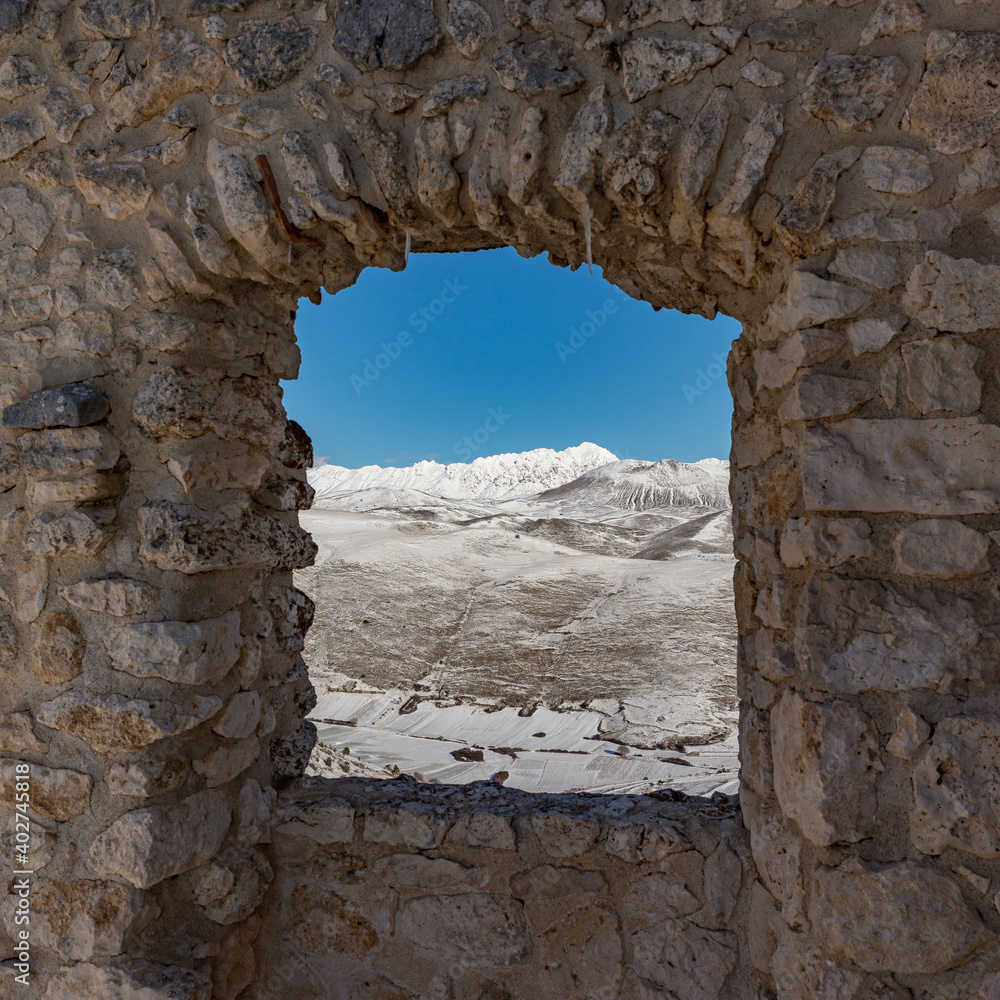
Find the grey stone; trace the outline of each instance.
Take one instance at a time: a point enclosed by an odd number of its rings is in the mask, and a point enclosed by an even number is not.
[[[511,851],[516,850],[516,836],[510,819],[505,816],[489,812],[475,811],[459,817],[448,835],[448,841],[468,847],[485,847],[497,850]]]
[[[922,28],[927,23],[927,16],[915,0],[881,0],[861,34],[860,44],[866,47],[881,37],[893,37]]]
[[[440,41],[441,33],[434,12],[433,0],[337,0],[334,21],[333,43],[335,48],[359,69],[372,70],[380,69],[401,70],[415,66],[423,56],[434,50]]]
[[[158,677],[177,683],[192,685],[215,684],[223,678],[240,657],[239,612],[233,611],[222,617],[199,622],[152,622],[129,625],[108,636],[105,641],[112,664],[116,669],[141,677]]]
[[[750,82],[761,88],[769,88],[782,85],[785,81],[785,77],[779,72],[768,67],[758,60],[753,60],[741,69],[741,75]]]
[[[982,382],[975,372],[975,366],[981,356],[981,352],[959,336],[947,336],[928,340],[912,341],[902,346],[902,357],[909,397],[919,412],[926,415],[943,411],[953,411],[969,414],[980,408]]]
[[[225,738],[241,740],[249,736],[256,730],[261,717],[261,695],[255,691],[243,691],[233,695],[212,730]]]
[[[960,333],[971,333],[983,329],[990,329],[1000,324],[1000,265],[982,265],[971,259],[954,259],[938,251],[929,251],[924,262],[915,267],[908,280],[903,305],[909,315],[930,329]]]
[[[797,663],[808,683],[816,689],[854,695],[867,691],[905,691],[927,689],[948,694],[956,683],[992,677],[998,649],[998,638],[983,628],[985,617],[994,618],[994,611],[978,611],[971,602],[954,594],[917,587],[904,587],[874,580],[850,580],[818,572],[804,587],[796,614],[795,651]]]
[[[274,878],[273,870],[262,852],[256,849],[240,849],[229,848],[213,859],[199,876],[195,896],[197,902],[214,922],[226,926],[245,920],[258,908]]]
[[[852,858],[837,868],[818,868],[808,913],[812,922],[823,929],[823,943],[826,949],[840,955],[869,972],[891,972],[906,976],[939,973],[954,967],[997,941],[975,912],[965,902],[955,881],[940,872],[910,860],[878,867]]]
[[[633,103],[652,93],[671,85],[690,81],[702,70],[718,64],[727,54],[724,50],[708,42],[664,39],[655,37],[640,37],[627,42],[622,49],[623,84],[628,100]]]
[[[104,251],[98,254],[86,269],[88,282],[99,297],[107,304],[122,311],[130,307],[139,297],[134,271],[136,260],[136,253],[130,246]]]
[[[273,741],[269,748],[269,754],[272,777],[276,782],[286,778],[295,778],[301,776],[305,771],[317,740],[317,732],[315,724],[307,720],[294,732]]]
[[[910,525],[897,534],[893,542],[897,571],[906,575],[945,580],[971,578],[989,571],[990,566],[988,558],[989,540],[987,536],[959,522],[941,519],[926,519]]]
[[[853,843],[873,836],[877,821],[876,776],[880,769],[878,732],[870,717],[850,703],[841,701],[824,704],[809,701],[787,688],[771,717],[771,746],[774,765],[774,785],[779,803],[787,816],[797,822],[804,836],[818,846],[827,847],[837,843]]]
[[[26,116],[19,112],[13,112],[0,119],[0,161],[9,161],[25,150],[30,148],[43,138],[45,134],[45,128],[40,119]]]
[[[858,165],[865,184],[873,190],[898,195],[914,195],[924,190],[932,184],[934,178],[929,159],[919,151],[893,146],[870,146],[863,152]]]
[[[90,775],[71,769],[50,768],[39,764],[32,764],[30,771],[30,810],[41,817],[59,822],[65,822],[88,810],[93,783]],[[17,794],[17,783],[22,780],[15,769],[22,763],[16,759],[0,759],[0,802],[13,811],[17,808],[16,803],[23,800]]]
[[[896,315],[881,319],[862,319],[850,324],[847,329],[847,337],[855,357],[865,353],[880,351],[890,343],[902,330],[906,322],[905,316]]]
[[[99,422],[107,416],[110,410],[107,399],[93,386],[83,383],[40,391],[20,402],[4,408],[2,420],[4,427],[34,429],[64,427],[81,427]]]
[[[64,967],[50,980],[42,1000],[106,1000],[112,996],[117,1000],[208,1000],[211,990],[210,981],[192,970],[143,961],[131,961],[120,964],[97,966],[86,962]]]
[[[260,742],[257,737],[251,736],[233,744],[227,744],[219,747],[202,759],[193,761],[194,771],[205,779],[207,787],[214,788],[229,782],[241,774],[255,762],[260,755]]]
[[[691,845],[677,825],[665,819],[651,817],[629,821],[620,821],[608,831],[605,847],[607,853],[615,855],[631,863],[659,862],[671,855],[690,850]]]
[[[870,540],[871,528],[865,521],[855,518],[834,519],[816,515],[803,518],[793,518],[787,521],[782,530],[780,546],[781,559],[784,564],[793,568],[800,568],[812,564],[822,565],[833,568],[855,559],[866,557],[873,552],[873,545]]]
[[[443,81],[432,87],[423,106],[423,114],[426,118],[444,114],[457,103],[462,102],[480,103],[487,94],[487,81],[484,77],[472,76],[465,76]]]
[[[130,38],[143,32],[149,31],[152,26],[153,10],[153,0],[87,0],[81,6],[79,14],[81,22],[87,27],[107,38],[116,39]]]
[[[826,280],[806,271],[795,271],[789,279],[784,302],[772,307],[771,320],[781,331],[792,331],[820,325],[831,320],[849,317],[870,303],[872,297],[844,283]]]
[[[511,893],[516,899],[548,899],[580,894],[585,895],[609,895],[611,891],[605,874],[598,870],[589,871],[565,867],[557,867],[545,864],[509,877]]]
[[[399,113],[409,108],[419,98],[423,96],[424,91],[404,84],[389,83],[365,88],[364,95],[372,100],[382,108],[392,113]]]
[[[460,53],[467,58],[474,59],[482,47],[493,35],[494,26],[488,12],[474,0],[449,0],[448,9],[447,29]]]
[[[440,845],[453,821],[443,816],[430,804],[414,802],[404,802],[397,805],[379,804],[372,806],[365,817],[364,839],[370,842],[403,845],[423,850],[431,849]]]
[[[279,24],[271,24],[257,20],[244,21],[238,33],[227,43],[224,53],[225,61],[245,90],[261,92],[277,88],[299,74],[315,43],[317,29],[301,25],[290,17]]]
[[[816,34],[816,23],[809,20],[786,17],[780,17],[754,22],[746,30],[747,38],[751,45],[764,45],[782,52],[803,52],[816,47],[820,40]]]
[[[862,127],[870,128],[872,122],[880,116],[906,79],[906,66],[897,56],[878,57],[862,55],[840,55],[830,54],[823,58],[807,76],[803,104],[805,109],[820,119],[831,121],[844,131]]]
[[[55,136],[60,142],[67,143],[71,141],[81,123],[96,112],[94,106],[89,104],[81,105],[74,99],[66,87],[57,87],[50,91],[40,103],[40,108],[45,119],[49,124]]]
[[[99,205],[107,218],[117,221],[123,220],[146,206],[153,192],[144,168],[137,165],[108,164],[83,168],[77,172],[76,183],[89,205]]]
[[[85,426],[81,427],[63,427],[47,430],[29,431],[21,435],[18,441],[22,468],[31,480],[51,480],[74,479],[113,468],[121,457],[119,441],[104,427]]]
[[[856,248],[846,248],[839,251],[827,270],[840,277],[856,279],[883,289],[890,289],[901,283],[901,272],[895,258],[881,251]]]
[[[405,889],[435,892],[459,892],[482,888],[489,879],[489,875],[481,869],[444,858],[430,858],[417,854],[393,854],[381,858],[371,866],[379,881],[396,889]]]
[[[154,806],[126,813],[96,838],[90,849],[90,862],[95,871],[107,877],[121,879],[143,890],[170,877],[197,867],[216,855],[230,825],[231,813],[223,793],[216,791],[201,791],[170,806]]]
[[[147,798],[175,791],[183,785],[190,775],[190,766],[177,759],[155,761],[141,761],[128,764],[112,764],[104,779],[111,794],[143,798]]]
[[[123,617],[145,613],[152,605],[158,596],[157,589],[146,582],[120,577],[86,580],[60,589],[60,594],[66,602],[81,610]]]
[[[317,799],[281,802],[277,811],[275,832],[287,836],[302,837],[320,844],[350,843],[354,840],[355,810],[350,801],[330,795]]]
[[[502,86],[522,97],[533,97],[549,92],[567,95],[578,90],[585,80],[572,63],[573,48],[552,38],[530,42],[508,42],[497,50],[493,58],[492,65]]]
[[[724,984],[736,964],[736,942],[734,936],[723,932],[703,929],[686,921],[667,919],[652,927],[640,930],[632,935],[633,964],[637,974],[678,996],[698,1000],[712,1000],[721,995]]]
[[[854,145],[822,154],[815,162],[812,167],[796,186],[790,201],[784,205],[778,219],[778,231],[782,240],[792,252],[807,252],[818,239],[818,235],[828,217],[836,197],[836,187],[839,176],[856,162],[862,150]]]
[[[876,395],[876,387],[866,381],[822,374],[805,374],[796,379],[778,411],[779,419],[784,423],[842,415],[852,412]]]
[[[887,752],[893,756],[906,761],[912,760],[921,746],[926,742],[931,732],[931,727],[926,721],[908,706],[904,706],[898,713],[895,729],[886,746]]]
[[[22,30],[29,22],[34,6],[34,0],[0,0],[0,38],[5,38],[13,35]]]
[[[555,858],[570,858],[584,853],[592,847],[600,833],[600,824],[594,820],[553,811],[531,816],[531,826],[546,853]]]
[[[17,185],[0,189],[0,205],[10,217],[18,238],[36,251],[41,248],[53,225],[53,221],[43,205],[30,199],[25,185]]]

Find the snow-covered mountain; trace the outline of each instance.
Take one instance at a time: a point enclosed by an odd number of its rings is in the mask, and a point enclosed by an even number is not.
[[[540,494],[539,501],[567,500],[628,510],[643,510],[660,507],[710,507],[720,510],[729,509],[729,463],[716,459],[709,459],[696,463],[682,463],[668,459],[655,463],[640,461],[614,461],[591,470],[576,479]]]
[[[503,454],[478,458],[469,463],[440,464],[433,461],[423,461],[406,468],[387,468],[368,466],[355,470],[333,465],[325,465],[309,472],[309,481],[316,491],[315,506],[322,507],[323,501],[335,495],[381,487],[410,490],[451,499],[504,499],[534,495],[570,482],[590,470],[619,461],[613,453],[592,443],[585,443],[559,452],[546,448],[519,453]]]

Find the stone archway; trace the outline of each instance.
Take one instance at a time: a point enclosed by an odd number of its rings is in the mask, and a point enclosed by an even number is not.
[[[299,0],[8,0],[0,5],[2,344],[3,686],[0,725],[5,803],[14,808],[27,762],[33,815],[30,962],[36,996],[67,997],[343,996],[492,995],[650,995],[660,986],[680,998],[996,995],[999,716],[994,716],[998,613],[991,531],[1000,527],[995,328],[1000,326],[995,90],[1000,58],[995,6],[907,0],[569,0]],[[626,816],[534,803],[432,801],[405,790],[386,800],[296,784],[276,807],[276,786],[301,772],[309,750],[310,686],[299,652],[310,610],[289,577],[314,551],[295,514],[307,501],[308,441],[286,425],[277,384],[298,366],[292,323],[298,297],[347,287],[365,266],[404,267],[406,249],[460,250],[505,245],[574,265],[591,255],[622,289],[655,305],[736,316],[745,327],[730,362],[743,754],[742,829],[722,807],[647,804]],[[552,957],[534,924],[523,948],[463,951],[451,903],[416,912],[385,873],[387,860],[366,856],[351,869],[382,872],[369,888],[382,916],[362,917],[353,901],[330,903],[326,928],[288,948],[268,915],[315,911],[315,901],[266,891],[304,855],[313,873],[350,863],[316,856],[316,844],[349,842],[364,822],[364,840],[437,866],[446,830],[462,830],[461,850],[505,851],[516,827],[537,867],[607,845],[607,893],[595,873],[510,885],[513,898],[607,896]],[[567,956],[577,940],[599,950],[614,938],[625,976],[610,981]],[[525,918],[490,882],[490,905],[464,901],[501,936]],[[428,949],[461,975],[401,986],[392,961],[420,967]],[[438,934],[393,958],[375,949],[408,920]],[[331,979],[306,982],[293,971],[341,939]],[[3,958],[18,954],[20,882],[10,883]],[[678,885],[664,867],[672,854],[700,856],[697,876]],[[623,939],[615,905],[659,913]],[[18,958],[4,965],[4,994],[17,995]],[[286,845],[267,849],[276,809]],[[4,831],[6,874],[13,870],[14,829]],[[533,966],[573,970],[554,984]]]

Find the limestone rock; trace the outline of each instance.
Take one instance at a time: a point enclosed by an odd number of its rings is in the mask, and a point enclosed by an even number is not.
[[[87,643],[75,619],[69,614],[57,613],[47,616],[41,623],[32,656],[31,665],[34,672],[39,679],[48,684],[66,684],[82,672]]]
[[[736,853],[728,847],[724,841],[721,841],[715,851],[705,860],[704,871],[704,892],[706,903],[704,912],[700,914],[701,922],[716,927],[724,927],[730,920],[737,903],[742,886],[743,865]]]
[[[25,547],[31,553],[42,556],[76,556],[95,555],[108,541],[109,533],[89,515],[81,511],[73,511],[62,515],[44,512],[32,518],[25,535]]]
[[[402,219],[409,219],[413,213],[412,203],[414,195],[406,169],[405,160],[398,136],[393,132],[382,130],[371,110],[360,112],[345,112],[345,125],[351,138],[360,149],[374,176],[386,206]]]
[[[140,556],[160,568],[190,574],[219,570],[268,566],[274,569],[293,569],[311,565],[318,550],[308,533],[274,518],[259,515],[248,509],[208,511],[198,507],[160,501],[143,506],[139,512]]]
[[[199,877],[195,898],[211,920],[225,926],[240,922],[248,917],[257,909],[274,878],[273,870],[262,852],[256,849],[240,850],[229,848],[213,859]]]
[[[807,374],[796,379],[778,411],[779,419],[784,423],[842,415],[852,412],[876,395],[876,388],[866,381],[821,374]]]
[[[771,318],[781,331],[790,331],[820,325],[831,320],[850,316],[862,309],[871,301],[870,296],[844,283],[825,280],[806,271],[794,271],[789,279],[784,303],[773,308]]]
[[[249,20],[242,23],[238,33],[227,42],[224,54],[226,62],[243,88],[247,90],[261,92],[274,89],[293,79],[299,74],[315,43],[317,29],[300,24],[292,17],[278,24],[271,24],[258,20]],[[337,30],[343,28],[339,17]]]
[[[895,729],[886,746],[887,752],[900,759],[909,761],[913,759],[919,749],[927,740],[931,733],[931,727],[926,721],[908,706],[904,706],[898,713]]]
[[[424,103],[422,113],[426,118],[444,114],[456,104],[461,102],[480,103],[486,95],[488,85],[486,78],[479,76],[463,76],[443,81],[431,88]]]
[[[85,383],[44,390],[28,397],[21,402],[5,407],[2,418],[4,427],[33,429],[63,427],[82,427],[102,420],[109,414],[109,405],[105,397],[97,389]]]
[[[31,716],[26,712],[18,712],[0,716],[0,752],[13,754],[30,753],[44,754],[49,746],[36,738],[33,731]]]
[[[90,30],[107,38],[116,39],[129,38],[150,30],[152,25],[153,9],[153,0],[85,0],[80,9],[80,19],[82,24]]]
[[[174,759],[155,761],[143,761],[127,764],[113,764],[105,777],[105,781],[111,794],[118,795],[146,798],[175,791],[183,785],[189,776],[190,768],[182,761]]]
[[[598,173],[597,158],[605,139],[613,128],[613,111],[604,86],[600,85],[592,91],[572,122],[560,154],[559,171],[553,183],[557,190],[579,211],[589,210],[589,199]]]
[[[943,411],[956,411],[960,413],[973,413],[980,408],[982,382],[975,372],[975,366],[981,356],[981,352],[959,336],[947,336],[930,340],[912,341],[902,346],[902,357],[909,397],[919,412],[926,415]]]
[[[764,45],[782,52],[802,52],[814,48],[818,43],[816,32],[816,23],[809,20],[787,17],[779,17],[753,22],[747,29],[747,38],[751,45]]]
[[[89,809],[93,779],[88,775],[72,769],[56,769],[37,764],[30,764],[30,808],[40,816],[59,822],[65,822]],[[0,759],[0,801],[13,811],[16,801],[16,783],[22,779],[15,770],[20,761],[12,759]]]
[[[572,51],[570,45],[551,39],[529,42],[510,42],[500,47],[494,55],[492,64],[500,83],[506,89],[528,99],[550,91],[565,95],[575,92],[584,82],[584,78],[571,63]]]
[[[33,943],[56,951],[64,962],[86,961],[97,956],[120,955],[124,950],[130,933],[142,910],[142,896],[137,890],[104,880],[70,879],[50,879],[38,886],[32,894],[32,913]],[[12,915],[15,909],[11,905],[6,911]],[[15,930],[11,921],[9,930]]]
[[[856,279],[883,289],[890,289],[901,283],[901,272],[895,259],[888,254],[876,250],[855,248],[846,248],[839,251],[827,269],[833,274],[842,277]]]
[[[902,330],[906,322],[905,316],[894,315],[884,319],[865,319],[856,321],[847,327],[847,337],[855,357],[865,353],[880,351],[890,343]]]
[[[208,1000],[211,989],[210,981],[189,969],[140,961],[98,967],[88,963],[80,963],[62,968],[50,981],[42,1000],[106,1000],[110,997],[120,1000]]]
[[[997,819],[997,805],[1000,801],[1000,785],[997,768],[1000,763],[1000,718],[993,716],[962,715],[946,718],[937,723],[931,741],[916,759],[914,767],[914,796],[910,819],[910,835],[914,845],[924,853],[938,855],[950,847],[986,859],[1000,858],[1000,826]]]
[[[217,714],[223,702],[215,696],[197,696],[186,700],[153,702],[137,699],[130,700],[123,695],[91,696],[81,691],[69,691],[41,705],[37,716],[39,723],[82,739],[100,753],[116,753],[130,751],[190,730]]]
[[[871,528],[865,521],[855,518],[836,519],[813,515],[808,517],[791,519],[785,523],[781,536],[780,549],[782,562],[789,567],[798,568],[813,564],[834,568],[852,560],[869,556],[874,550],[870,540]]]
[[[142,614],[150,608],[158,596],[157,589],[142,581],[119,577],[83,581],[60,589],[60,595],[70,604],[80,610],[107,614],[120,617]]]
[[[333,43],[335,48],[361,70],[403,70],[415,66],[423,56],[437,48],[441,35],[434,12],[432,0],[337,0],[334,21]]]
[[[172,876],[199,866],[217,854],[230,823],[231,814],[223,793],[216,791],[201,791],[170,806],[155,806],[126,813],[96,838],[90,849],[90,861],[95,871],[108,877],[122,879],[139,888],[146,889]]]
[[[451,164],[454,156],[447,117],[423,119],[419,124],[415,140],[415,147],[417,163],[417,195],[422,204],[447,225],[454,226],[460,222],[462,214],[458,199],[461,183],[461,179]]]
[[[987,557],[989,542],[987,536],[959,522],[941,519],[928,519],[915,522],[898,533],[893,542],[897,571],[906,575],[945,580],[971,578],[989,571],[990,565]]]
[[[114,131],[124,127],[135,127],[167,110],[186,94],[196,91],[211,91],[218,87],[222,76],[223,62],[212,48],[195,39],[191,32],[181,27],[155,34],[147,63],[134,80],[121,88],[108,101],[107,125]]]
[[[17,440],[21,456],[21,466],[32,480],[55,480],[74,479],[113,468],[120,458],[120,446],[118,440],[104,427],[69,427],[27,432]]]
[[[457,844],[469,847],[484,847],[496,850],[512,851],[516,849],[516,837],[511,821],[507,817],[489,812],[472,812],[461,815],[448,834],[448,840]]]
[[[275,833],[290,836],[303,837],[320,844],[350,843],[354,840],[355,808],[346,800],[330,795],[318,799],[284,802],[280,804],[277,812]]]
[[[260,742],[254,735],[236,743],[219,747],[202,760],[195,760],[193,765],[195,772],[204,777],[208,788],[214,788],[227,783],[242,773],[256,761],[260,754]]]
[[[915,587],[906,588],[874,580],[848,580],[826,574],[815,574],[803,590],[796,616],[795,649],[797,665],[813,688],[854,695],[867,691],[904,691],[926,689],[947,693],[957,681],[981,679],[990,675],[998,641],[989,631],[983,631],[972,602],[952,594]]]
[[[632,863],[659,862],[670,855],[689,850],[691,845],[676,825],[667,820],[651,818],[643,821],[621,821],[609,830],[606,842],[606,851]]]
[[[370,842],[403,845],[422,850],[427,850],[438,847],[451,825],[451,821],[438,813],[431,804],[415,802],[404,802],[397,805],[386,804],[373,806],[365,816],[364,839]]]
[[[823,58],[807,76],[803,104],[805,109],[820,119],[831,121],[844,131],[861,127],[870,128],[872,122],[880,116],[906,79],[906,65],[896,56],[878,57],[862,55],[840,55],[830,54]]]
[[[238,659],[240,651],[240,619],[239,612],[233,611],[220,618],[197,622],[152,622],[129,625],[111,634],[105,641],[113,667],[138,677],[158,677],[177,683],[195,685],[215,684],[223,678]]]
[[[597,871],[587,871],[571,868],[542,865],[510,877],[511,894],[517,899],[548,899],[580,894],[585,895],[610,895],[610,888],[603,872]]]
[[[624,972],[624,952],[619,917],[601,905],[584,904],[560,915],[541,933],[538,945],[542,967],[541,988],[547,996],[572,995],[578,990],[581,995],[608,1000],[618,996]]]
[[[779,72],[768,67],[763,63],[755,59],[742,68],[741,75],[750,82],[761,88],[769,88],[782,85],[785,81],[785,77]]]
[[[625,897],[623,908],[627,927],[648,927],[664,917],[680,919],[691,915],[702,907],[701,900],[691,892],[683,874],[673,871],[645,874],[631,887]],[[702,859],[697,853],[689,851],[676,857],[695,856],[700,866]]]
[[[557,812],[538,813],[531,817],[531,826],[546,853],[555,858],[570,858],[584,853],[592,847],[600,832],[600,825],[596,821]]]
[[[899,195],[911,195],[919,193],[931,185],[934,179],[929,159],[919,151],[893,146],[872,146],[865,149],[859,161],[859,169],[865,183],[871,190]]]
[[[975,149],[970,155],[968,162],[959,174],[956,194],[960,197],[969,197],[1000,186],[1000,158],[991,148]]]
[[[14,35],[27,26],[34,7],[34,0],[5,0],[0,7],[0,38],[6,38]]]
[[[475,59],[483,45],[493,36],[494,26],[488,12],[474,0],[449,0],[448,9],[447,29],[460,53],[467,58]]]
[[[0,188],[0,206],[10,218],[10,222],[19,240],[36,250],[40,249],[52,228],[53,220],[43,205],[30,199],[24,184]]]
[[[120,310],[128,309],[137,299],[139,294],[135,278],[136,253],[131,246],[100,252],[86,268],[88,282],[100,298],[109,305]]]
[[[920,29],[926,24],[927,16],[915,0],[880,0],[879,4],[863,30],[860,39],[861,46],[868,46],[881,37],[892,37]]]
[[[404,84],[382,84],[375,87],[365,88],[365,96],[371,99],[382,108],[392,113],[400,113],[413,105],[415,101],[424,95],[424,91]]]
[[[255,779],[248,779],[241,788],[238,800],[234,836],[236,843],[241,846],[254,846],[262,842],[269,843],[271,838],[272,815],[277,794],[275,789],[271,787],[264,789]]]
[[[40,108],[54,135],[60,142],[69,143],[84,120],[95,113],[94,105],[80,105],[72,96],[66,87],[56,87],[47,94],[40,104]]]
[[[667,86],[690,81],[702,70],[718,64],[727,54],[724,50],[708,42],[663,39],[656,37],[640,37],[627,42],[622,49],[623,84],[628,100],[634,103],[649,94],[660,90]]]
[[[21,563],[18,568],[17,583],[17,613],[21,621],[27,623],[34,622],[42,612],[47,601],[48,585],[48,561],[36,557]]]
[[[776,795],[785,814],[798,823],[804,835],[818,846],[857,842],[873,835],[877,818],[876,775],[880,769],[878,732],[872,720],[859,709],[847,702],[816,704],[787,689],[771,715],[771,741]]]
[[[261,696],[255,690],[235,693],[213,727],[213,731],[226,738],[241,740],[250,735],[256,729],[261,717]]]
[[[736,963],[736,942],[732,935],[722,932],[702,929],[686,921],[667,919],[652,927],[637,931],[632,937],[633,965],[638,975],[664,988],[679,997],[689,997],[693,1000],[709,1000],[720,995],[724,985]]]
[[[1000,444],[1000,429],[971,416],[922,420],[898,419],[867,420],[850,418],[837,424],[835,430],[807,432],[801,463],[806,510],[813,511],[903,512],[939,516],[994,512],[1000,509],[1000,473],[992,458]]]
[[[401,904],[396,919],[396,933],[436,959],[468,967],[484,965],[505,967],[516,965],[526,958],[531,945],[522,905],[503,896],[474,893],[455,895],[426,895],[404,900]],[[469,933],[469,928],[475,928],[475,933]]]
[[[944,972],[994,943],[995,937],[965,902],[955,882],[938,871],[908,860],[876,868],[853,858],[837,868],[818,868],[809,910],[810,918],[823,928],[825,946],[870,972],[892,972],[905,976]]]
[[[9,161],[25,150],[30,148],[43,138],[45,134],[45,128],[40,119],[26,116],[19,112],[11,112],[0,119],[0,161]]]
[[[317,739],[316,725],[307,720],[293,733],[275,740],[270,744],[269,753],[272,776],[276,782],[286,778],[295,778],[304,774]]]
[[[993,87],[1000,64],[1000,33],[986,31],[956,34],[953,45],[931,56],[903,119],[902,128],[923,139],[938,152],[949,154],[965,152],[984,145],[1000,128],[1000,110],[993,99]]]
[[[1000,324],[1000,265],[981,265],[970,259],[957,260],[937,251],[929,251],[925,262],[915,267],[908,280],[903,305],[909,315],[931,329],[960,333],[972,333],[982,329],[990,329]]]

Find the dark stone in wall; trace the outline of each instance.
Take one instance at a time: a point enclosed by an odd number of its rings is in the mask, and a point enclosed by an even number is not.
[[[12,35],[23,29],[27,24],[33,5],[33,0],[0,0],[0,38]]]
[[[442,36],[434,14],[432,0],[337,0],[333,39],[334,47],[360,69],[372,70],[380,68],[399,70],[413,67],[426,54],[435,49]]]
[[[262,21],[247,21],[237,36],[228,42],[224,55],[226,62],[236,75],[243,87],[251,91],[267,91],[278,87],[292,79],[300,72],[315,42],[316,29],[299,25],[293,18],[278,24],[268,24]]]

